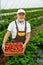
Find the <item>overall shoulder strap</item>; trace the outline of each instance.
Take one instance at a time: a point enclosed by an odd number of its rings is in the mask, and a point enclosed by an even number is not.
[[[26,20],[25,22],[25,34],[26,32]]]
[[[16,20],[15,22],[17,31],[18,33],[18,28]],[[26,20],[25,22],[25,34],[26,32]]]
[[[17,31],[18,33],[18,28],[16,20],[15,22]]]

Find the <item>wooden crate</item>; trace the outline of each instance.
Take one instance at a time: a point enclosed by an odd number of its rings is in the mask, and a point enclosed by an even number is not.
[[[13,52],[9,51],[11,52],[4,50],[4,56],[16,56],[23,55],[24,54],[23,47],[23,43],[19,42],[20,43],[15,43],[9,44],[7,43],[5,46],[8,44],[8,45],[16,45],[12,47],[12,48],[16,46],[17,48],[21,48],[20,47],[19,45],[21,45],[22,49],[22,52],[21,52],[17,49],[18,50]],[[8,49],[9,49],[9,48],[8,47]],[[18,46],[19,46],[19,47],[18,47]]]

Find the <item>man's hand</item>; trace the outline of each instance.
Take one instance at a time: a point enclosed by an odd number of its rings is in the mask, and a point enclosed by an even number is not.
[[[30,37],[30,33],[29,33],[26,35],[26,39],[24,45],[23,43],[23,47],[24,51],[25,51],[27,43],[29,42]]]
[[[5,50],[5,44],[2,44],[2,49],[4,53]]]
[[[6,41],[7,41],[9,36],[10,36],[11,32],[9,31],[8,30],[4,38],[2,46],[2,50],[5,51],[5,47]]]

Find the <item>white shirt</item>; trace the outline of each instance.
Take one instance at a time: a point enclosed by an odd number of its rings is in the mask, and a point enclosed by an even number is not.
[[[11,32],[12,36],[12,38],[15,38],[17,34],[17,31],[15,21],[12,21],[9,25],[7,29],[7,30]],[[17,21],[19,20],[16,20],[19,31],[24,31],[25,29],[25,21],[21,23],[19,22]],[[31,28],[29,23],[27,21],[26,24],[26,34],[30,32],[31,32]]]

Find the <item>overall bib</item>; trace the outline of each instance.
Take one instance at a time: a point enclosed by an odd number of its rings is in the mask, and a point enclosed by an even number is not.
[[[25,24],[25,30],[23,31],[19,31],[17,24],[17,22],[15,21],[17,32],[16,38],[12,39],[13,44],[15,42],[20,42],[24,43],[26,39],[26,21]]]
[[[23,31],[19,31],[18,29],[17,22],[15,21],[17,32],[16,38],[14,38],[10,41],[13,43],[14,43],[18,42],[16,43],[20,42],[24,43],[26,39],[26,21],[25,24],[25,30]],[[9,60],[11,60],[12,56],[11,57],[10,55]]]

